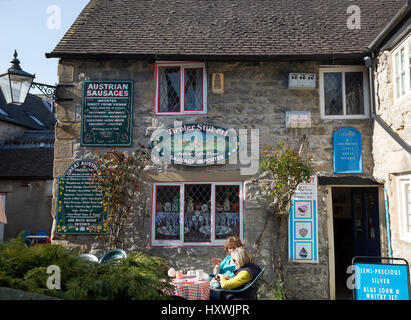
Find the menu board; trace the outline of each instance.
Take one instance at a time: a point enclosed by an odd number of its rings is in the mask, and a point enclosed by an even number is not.
[[[311,263],[318,263],[318,255],[317,208],[317,176],[311,176],[309,183],[303,183],[299,185],[291,200],[289,223],[289,261]]]
[[[72,164],[66,171],[65,175],[58,178],[58,189],[56,223],[56,234],[86,234],[107,233],[107,208],[102,205],[102,193],[96,189],[96,185],[90,179],[91,175],[97,170],[97,166],[90,160],[81,160]]]
[[[83,91],[81,121],[82,121],[81,130],[81,146],[130,146],[132,142],[132,113],[133,81],[85,81],[83,84]]]
[[[348,127],[344,127],[335,131],[333,135],[333,157],[334,173],[339,173],[343,174],[350,173],[363,173],[362,162],[362,152],[361,133],[357,130],[353,128]]]

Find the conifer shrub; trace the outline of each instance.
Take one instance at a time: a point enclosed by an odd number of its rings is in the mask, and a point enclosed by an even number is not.
[[[64,299],[75,300],[85,299],[89,300],[106,299],[113,300],[122,299],[151,300],[168,298],[164,291],[172,286],[164,271],[168,268],[163,259],[156,257],[151,257],[139,252],[132,252],[128,254],[127,258],[100,264],[80,258],[78,250],[72,250],[56,244],[44,244],[26,247],[22,238],[20,237],[0,244],[0,287],[9,287]],[[47,289],[47,279],[51,276],[47,272],[47,268],[52,265],[59,266],[61,273],[61,289]]]

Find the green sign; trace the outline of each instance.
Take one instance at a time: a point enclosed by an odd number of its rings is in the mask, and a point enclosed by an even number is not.
[[[107,207],[102,206],[102,196],[101,192],[96,190],[96,185],[90,180],[91,176],[97,169],[97,165],[90,160],[81,160],[73,163],[66,171],[65,175],[58,178],[58,190],[56,222],[56,234],[94,234],[107,232]]]
[[[152,135],[151,144],[153,159],[169,163],[193,166],[202,166],[223,163],[238,153],[240,149],[240,143],[236,131],[232,129],[227,129],[214,125],[198,123],[192,123],[174,127],[174,126],[159,130]]]
[[[132,113],[133,81],[84,81],[83,86],[82,113],[81,118],[82,123],[81,128],[81,146],[130,146],[132,142]]]

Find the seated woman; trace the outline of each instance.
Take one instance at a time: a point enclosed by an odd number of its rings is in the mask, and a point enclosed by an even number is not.
[[[211,262],[215,265],[213,272],[213,274],[209,275],[209,279],[214,279],[218,273],[231,278],[234,277],[234,271],[236,267],[231,258],[231,253],[237,248],[242,246],[241,240],[235,236],[230,236],[225,242],[224,249],[228,255],[222,260],[218,258],[212,258]]]
[[[259,274],[262,270],[257,264],[253,263],[253,258],[249,251],[243,246],[238,248],[231,253],[231,260],[236,264],[235,276],[231,279],[227,277],[222,274],[218,274],[217,277],[220,281],[221,287],[223,289],[229,290],[234,289],[238,290],[243,288]],[[257,289],[254,285],[246,290],[240,293],[225,293],[219,298],[228,299],[245,299],[249,300],[256,299],[256,295]]]

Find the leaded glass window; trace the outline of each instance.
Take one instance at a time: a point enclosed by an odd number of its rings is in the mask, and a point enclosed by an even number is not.
[[[324,73],[324,84],[325,106],[325,115],[343,115],[343,109],[342,86],[342,77],[341,73]]]
[[[185,110],[202,110],[202,74],[203,70],[198,68],[194,69],[195,68],[189,68],[185,70]]]
[[[158,62],[156,65],[156,72],[157,76],[156,81],[156,113],[161,115],[188,114],[203,114],[207,113],[207,96],[206,73],[204,63],[186,63]]]
[[[242,238],[243,234],[242,213],[242,183],[162,183],[154,184],[153,193],[152,245],[223,245],[229,236],[237,236]]]
[[[363,83],[363,72],[346,72],[345,75],[346,100],[346,106],[347,114],[353,115],[358,114],[364,114],[364,106]]]
[[[159,84],[160,84],[159,97],[159,108],[161,112],[176,112],[180,111],[180,68],[160,68],[160,72],[159,75],[160,79]]]
[[[352,118],[367,118],[369,113],[368,102],[367,76],[366,71],[363,67],[342,67],[340,68],[325,68],[320,71],[321,105],[321,117],[327,119]]]

